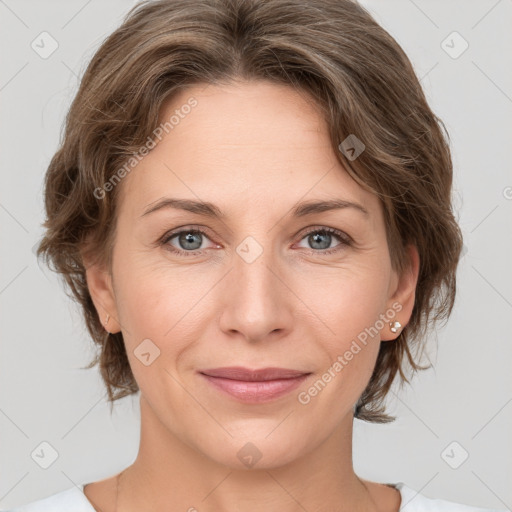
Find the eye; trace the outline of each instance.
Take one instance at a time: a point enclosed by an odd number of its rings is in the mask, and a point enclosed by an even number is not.
[[[187,257],[201,255],[206,248],[203,244],[205,239],[210,240],[207,234],[204,230],[196,228],[187,228],[166,233],[159,242],[167,250],[179,256]],[[342,250],[346,247],[351,245],[352,241],[351,237],[343,232],[332,228],[324,227],[314,227],[307,232],[302,236],[301,241],[307,239],[307,243],[311,245],[311,253],[329,254],[337,252]],[[331,247],[334,238],[339,241],[338,245]],[[220,245],[214,244],[215,249]]]
[[[160,242],[161,245],[171,252],[181,256],[194,256],[202,254],[204,248],[203,243],[205,238],[208,239],[207,233],[200,229],[194,228],[196,229],[182,229],[178,231],[174,231],[170,233],[166,233]],[[176,245],[174,245],[170,242],[174,240]]]
[[[344,249],[347,246],[351,245],[351,238],[347,234],[333,228],[321,227],[322,228],[316,227],[306,233],[301,240],[307,239],[307,242],[313,250],[312,252],[319,252],[322,254],[329,254],[337,252]],[[338,239],[340,243],[332,248],[331,245],[334,239]]]

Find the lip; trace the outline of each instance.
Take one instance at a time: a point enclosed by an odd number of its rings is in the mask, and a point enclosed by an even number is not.
[[[199,373],[203,378],[217,389],[245,403],[262,403],[272,401],[285,395],[300,385],[311,373],[283,368],[265,368],[253,370],[242,367],[225,367],[220,368],[201,370]]]
[[[295,378],[307,374],[308,372],[276,367],[268,367],[254,370],[240,366],[234,366],[230,367],[225,367],[201,370],[200,373],[213,377],[252,382],[259,381],[267,381],[271,380]]]

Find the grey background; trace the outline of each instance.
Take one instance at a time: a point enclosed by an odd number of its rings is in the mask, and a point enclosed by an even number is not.
[[[366,0],[362,2],[408,53],[435,113],[443,119],[450,134],[455,170],[455,201],[465,239],[465,253],[458,272],[458,296],[452,319],[430,339],[430,357],[436,367],[415,377],[410,387],[390,393],[388,409],[399,417],[392,425],[373,425],[355,421],[354,462],[359,475],[379,482],[403,482],[428,496],[499,509],[512,508],[512,456],[511,313],[512,307],[511,272],[512,176],[510,172],[512,93],[511,38],[512,1]],[[82,370],[94,353],[79,312],[65,294],[57,276],[37,262],[32,251],[43,230],[42,182],[45,169],[57,146],[63,119],[85,66],[103,39],[117,26],[134,1],[56,1],[0,0],[0,133],[1,155],[0,192],[0,306],[1,336],[0,379],[0,508],[6,509],[71,487],[110,476],[131,463],[138,452],[138,395],[118,402],[111,417],[97,369]],[[49,58],[43,60],[30,46],[42,31],[48,31],[60,46]],[[40,467],[30,455],[44,440],[54,447],[59,457],[47,470]],[[455,30],[468,42],[469,48],[456,59],[447,54],[441,43]],[[466,451],[470,456],[456,470],[449,466],[460,462]],[[450,43],[457,51],[461,43]]]

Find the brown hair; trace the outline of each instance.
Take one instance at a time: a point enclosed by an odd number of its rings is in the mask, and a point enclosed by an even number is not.
[[[331,141],[344,168],[361,186],[377,195],[382,201],[393,268],[401,271],[407,266],[406,244],[414,244],[419,251],[420,265],[413,312],[410,320],[394,342],[382,342],[373,374],[356,407],[354,416],[369,422],[389,422],[395,418],[385,414],[384,400],[397,373],[401,383],[409,381],[404,370],[406,363],[412,373],[422,368],[411,349],[423,347],[428,325],[449,317],[455,300],[456,270],[463,240],[451,207],[452,165],[446,128],[430,109],[410,61],[396,41],[354,0],[339,0],[160,0],[140,2],[128,12],[121,26],[106,39],[90,61],[68,113],[60,146],[49,165],[45,183],[46,232],[37,251],[62,275],[82,309],[89,332],[101,351],[87,368],[98,363],[111,403],[138,390],[125,350],[122,333],[106,336],[87,287],[83,255],[84,247],[111,271],[111,256],[116,224],[116,202],[120,185],[98,198],[96,193],[141,147],[158,124],[162,102],[189,85],[230,83],[239,80],[265,80],[294,87],[314,100],[327,122]],[[351,133],[364,143],[366,149],[355,159],[348,158],[338,147]]]

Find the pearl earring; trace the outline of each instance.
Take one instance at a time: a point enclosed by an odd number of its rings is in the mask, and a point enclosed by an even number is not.
[[[402,326],[400,322],[396,321],[394,322],[390,322],[390,330],[394,333],[396,333]]]

